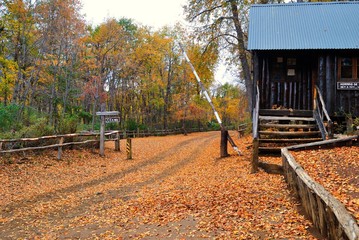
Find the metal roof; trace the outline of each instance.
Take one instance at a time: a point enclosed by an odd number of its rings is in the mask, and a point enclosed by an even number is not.
[[[252,5],[250,11],[248,50],[280,50],[321,49],[359,49],[359,2],[336,2],[322,3],[299,3],[277,4],[270,4]]]

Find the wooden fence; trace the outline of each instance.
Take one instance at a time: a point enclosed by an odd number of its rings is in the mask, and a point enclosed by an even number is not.
[[[359,228],[356,221],[350,213],[346,210],[345,206],[327,191],[325,190],[323,186],[314,181],[295,160],[292,154],[290,154],[289,150],[294,150],[330,147],[334,146],[358,144],[359,136],[355,136],[346,138],[299,145],[282,149],[282,155],[284,175],[290,189],[295,193],[296,197],[300,200],[305,211],[310,217],[313,223],[319,230],[323,236],[329,239],[342,239],[359,240]]]
[[[64,147],[72,147],[78,145],[88,145],[93,148],[98,148],[98,144],[100,141],[100,132],[81,132],[83,133],[78,133],[58,135],[46,136],[34,138],[6,139],[0,139],[0,154],[8,154],[29,151],[33,151],[58,148],[58,154],[57,158],[61,160],[62,151]],[[184,130],[180,128],[165,130],[146,130],[124,131],[115,130],[113,131],[107,131],[105,134],[105,141],[114,141],[116,151],[120,151],[120,145],[119,143],[120,139],[131,138],[172,135],[184,133]],[[192,128],[186,129],[186,133],[205,131],[205,129]]]
[[[78,145],[84,145],[89,144],[93,147],[96,147],[97,143],[99,143],[99,133],[92,133],[79,133],[58,135],[38,137],[39,138],[31,138],[9,139],[4,139],[0,140],[0,153],[4,154],[9,153],[13,153],[29,151],[33,151],[49,149],[56,148],[58,149],[58,159],[61,159],[62,151],[63,147],[73,146]],[[119,150],[120,131],[111,131],[105,133],[106,139],[105,141],[115,141],[115,150]]]

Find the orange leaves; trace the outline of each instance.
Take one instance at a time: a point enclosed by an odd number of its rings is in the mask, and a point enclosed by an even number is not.
[[[339,147],[331,149],[308,150],[297,152],[292,152],[293,155],[313,179],[319,183],[336,198],[342,202],[359,222],[359,180],[358,176],[359,172],[359,164],[358,160],[359,152],[359,147],[355,146],[351,147]]]
[[[43,238],[83,238],[120,239],[153,238],[158,239],[169,238],[173,239],[204,238],[233,239],[315,239],[307,230],[311,225],[297,212],[295,204],[286,190],[286,185],[281,175],[269,175],[263,172],[248,174],[250,151],[247,146],[251,137],[243,137],[238,144],[244,156],[239,157],[229,148],[230,158],[218,159],[220,132],[206,132],[185,136],[151,137],[133,140],[134,160],[126,160],[126,152],[113,152],[111,148],[106,150],[106,155],[104,159],[85,150],[65,151],[64,161],[55,161],[56,153],[48,152],[40,158],[35,157],[25,164],[5,165],[6,170],[0,173],[1,184],[0,189],[1,209],[13,207],[0,220],[0,232],[20,238],[35,237],[36,232]],[[24,226],[29,226],[30,231],[29,235],[24,234]],[[16,229],[16,220],[25,223]],[[9,183],[16,180],[16,184]]]

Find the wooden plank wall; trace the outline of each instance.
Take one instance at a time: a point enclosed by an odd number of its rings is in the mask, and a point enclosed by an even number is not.
[[[359,90],[338,90],[336,85],[338,81],[338,58],[345,53],[317,52],[299,53],[295,52],[268,52],[256,53],[256,66],[254,70],[256,75],[256,80],[260,89],[260,109],[270,109],[274,106],[295,109],[312,110],[313,106],[313,102],[312,93],[314,84],[319,87],[326,103],[328,111],[331,116],[349,114],[355,116],[359,116]],[[296,58],[295,71],[295,76],[289,78],[286,71],[290,68],[285,64],[288,58]],[[284,63],[280,67],[276,62],[277,57],[283,58]]]
[[[301,62],[298,58],[298,67],[296,70],[296,76],[291,78],[285,77],[286,69],[282,69],[282,76],[281,80],[273,79],[274,71],[273,62],[275,58],[262,55],[259,59],[259,70],[258,83],[261,93],[260,105],[261,109],[270,109],[274,106],[287,108],[308,110],[312,109],[312,72],[311,68],[305,65],[300,65]]]
[[[346,113],[346,114],[350,113],[354,116],[359,117],[359,91],[357,90],[337,90],[336,105],[335,113]]]

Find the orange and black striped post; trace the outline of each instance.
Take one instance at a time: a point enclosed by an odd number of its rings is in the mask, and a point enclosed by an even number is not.
[[[127,138],[126,147],[127,155],[127,159],[132,159],[132,140],[131,138]]]

